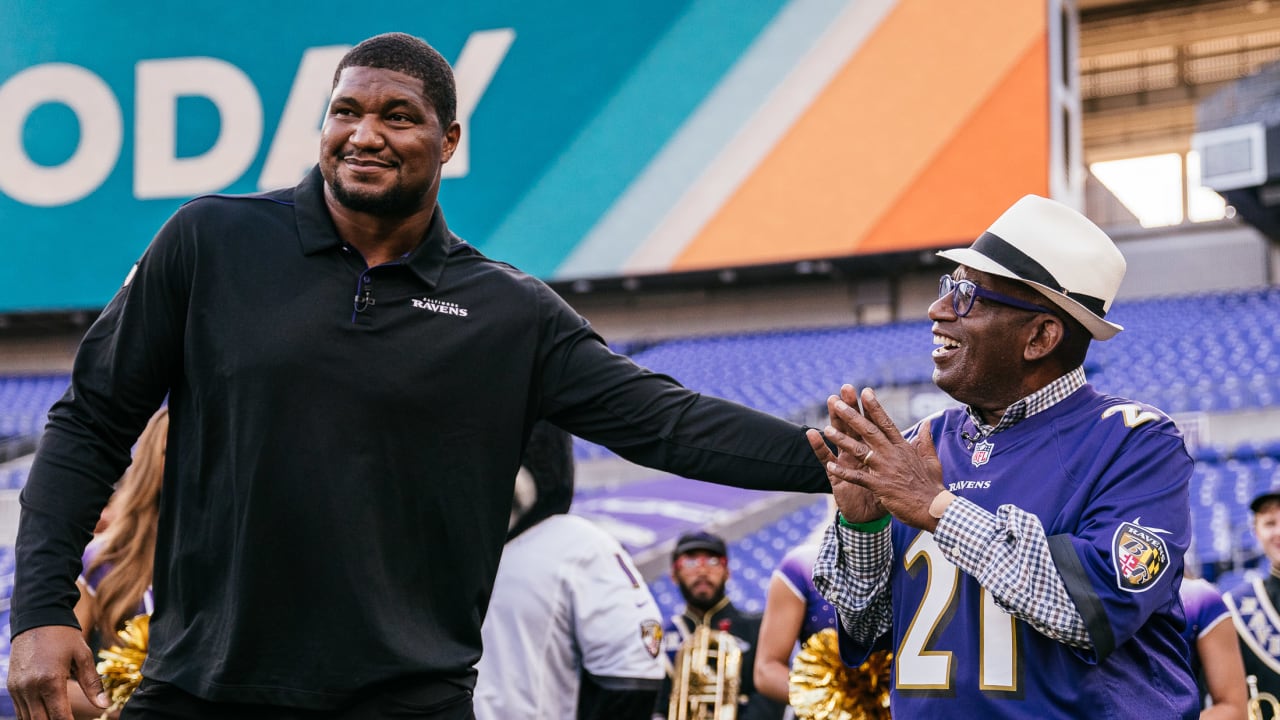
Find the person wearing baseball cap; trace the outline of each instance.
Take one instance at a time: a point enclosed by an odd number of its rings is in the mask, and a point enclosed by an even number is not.
[[[895,717],[1076,718],[1084,707],[1095,716],[1197,718],[1200,707],[1184,641],[1179,590],[1190,533],[1188,487],[1193,465],[1176,425],[1153,406],[1102,393],[1087,383],[1083,364],[1091,342],[1108,340],[1124,329],[1109,314],[1125,274],[1126,260],[1107,234],[1079,212],[1053,200],[1029,194],[1016,202],[967,247],[938,253],[959,266],[940,279],[938,297],[930,306],[935,384],[959,403],[901,432],[870,390],[845,386],[828,399],[829,426],[809,432],[810,444],[827,469],[840,512],[825,536],[814,570],[815,584],[838,610],[845,663],[855,667],[884,642],[895,652],[891,712]]]
[[[687,532],[679,538],[673,551],[672,562],[677,564],[682,556],[691,555],[696,551],[700,551],[712,557],[727,558],[727,550],[725,542],[719,536],[703,531]]]
[[[1252,528],[1260,548],[1268,560],[1269,568],[1265,575],[1252,575],[1225,592],[1223,599],[1232,616],[1239,641],[1246,675],[1256,675],[1258,691],[1280,694],[1280,650],[1275,639],[1280,635],[1280,575],[1280,488],[1271,488],[1256,495],[1250,502]]]
[[[669,673],[673,671],[676,656],[682,643],[700,626],[729,632],[743,651],[740,675],[740,696],[745,699],[738,709],[737,717],[743,720],[779,720],[786,708],[756,692],[754,687],[753,672],[761,615],[742,611],[733,605],[726,593],[726,586],[730,575],[727,546],[723,538],[710,532],[698,530],[685,533],[678,537],[673,549],[671,574],[686,603],[681,612],[671,616],[665,626],[663,634]],[[667,718],[673,681],[668,677],[664,682],[653,712],[653,718]]]
[[[1274,502],[1280,505],[1280,489],[1272,488],[1259,494],[1251,500],[1249,507],[1252,513],[1254,513],[1255,528],[1256,528],[1257,514],[1267,505]]]

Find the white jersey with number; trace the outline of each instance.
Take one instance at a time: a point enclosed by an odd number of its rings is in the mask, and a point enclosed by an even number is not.
[[[550,517],[511,540],[504,548],[489,609],[482,630],[484,652],[479,664],[474,706],[477,720],[559,720],[576,717],[582,671],[601,677],[662,679],[660,610],[629,555],[614,538],[583,517],[562,514]]]

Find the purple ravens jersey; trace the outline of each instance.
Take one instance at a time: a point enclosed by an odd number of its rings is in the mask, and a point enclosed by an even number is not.
[[[805,604],[805,612],[798,640],[802,642],[821,630],[836,627],[835,610],[816,588],[812,579],[814,563],[819,547],[811,544],[798,546],[786,554],[775,572]]]
[[[1203,579],[1186,578],[1183,582],[1180,593],[1183,604],[1187,622],[1182,634],[1187,640],[1193,651],[1196,641],[1220,622],[1230,619],[1230,614],[1223,600],[1222,594],[1215,585]]]
[[[1086,652],[1049,638],[1001,609],[979,579],[957,569],[928,533],[894,521],[891,532],[894,555],[892,574],[893,717],[939,717],[938,711],[953,710],[956,716],[985,718],[1197,718],[1199,704],[1181,631],[1184,621],[1178,594],[1190,532],[1188,484],[1193,464],[1172,421],[1153,407],[1099,394],[1088,384],[1055,405],[983,440],[962,407],[933,416],[930,427],[948,489],[992,513],[1009,504],[1040,518],[1055,565],[1088,630],[1094,649]],[[871,648],[858,647],[844,638],[846,661],[865,655]]]
[[[1230,613],[1219,590],[1209,581],[1202,579],[1185,578],[1181,587],[1180,595],[1186,617],[1186,625],[1181,633],[1188,643],[1193,674],[1199,680],[1202,665],[1197,650],[1197,641],[1220,623],[1230,621]],[[1202,695],[1206,692],[1206,688],[1201,688]]]

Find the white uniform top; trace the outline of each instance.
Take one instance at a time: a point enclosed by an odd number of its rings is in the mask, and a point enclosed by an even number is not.
[[[656,603],[626,550],[611,536],[583,517],[561,514],[552,516],[510,541],[504,548],[482,634],[484,651],[478,669],[474,700],[476,720],[562,720],[576,717],[582,670],[595,676],[657,680],[665,675],[659,656],[661,645],[661,616]]]

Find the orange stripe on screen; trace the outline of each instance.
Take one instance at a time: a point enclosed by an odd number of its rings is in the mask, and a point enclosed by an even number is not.
[[[1024,56],[919,176],[915,177],[856,247],[857,252],[869,253],[968,244],[1010,205],[1027,193],[1049,195],[1049,110],[1045,87],[1047,68],[1047,41],[1043,38],[1031,46]]]
[[[1024,0],[989,0],[983,3],[940,3],[935,0],[903,0],[754,172],[678,257],[672,270],[773,262],[800,257],[826,257],[853,254],[872,238],[883,251],[885,240],[876,234],[882,222],[886,233],[915,229],[909,224],[894,229],[895,217],[916,207],[902,203],[918,180],[944,186],[954,181],[930,171],[933,165],[978,162],[1001,165],[1012,155],[1017,178],[1025,177],[1027,163],[1041,165],[1039,185],[1023,192],[1043,191],[1048,176],[1047,125],[1048,82],[1045,52],[1046,17],[1043,3]],[[968,130],[983,136],[992,120],[998,125],[1000,137],[1018,138],[1019,144],[1042,137],[1041,147],[1013,152],[971,146]],[[988,120],[986,110],[1002,105],[998,93],[1013,92],[1011,115]],[[994,190],[996,206],[1007,206],[1007,197]],[[956,180],[968,183],[971,167]],[[957,140],[960,148],[948,155],[949,145]],[[999,212],[981,212],[987,222]],[[919,246],[906,237],[893,241]],[[950,234],[930,225],[930,233]]]

